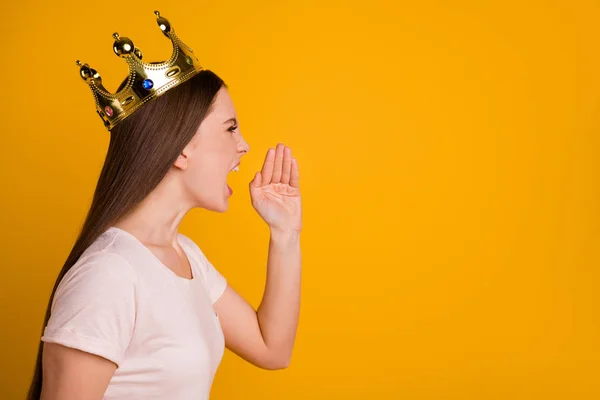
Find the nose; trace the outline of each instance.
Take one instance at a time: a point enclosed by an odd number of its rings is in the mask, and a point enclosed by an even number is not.
[[[250,148],[249,144],[247,143],[242,135],[239,136],[238,148],[238,152],[245,153],[249,152]]]

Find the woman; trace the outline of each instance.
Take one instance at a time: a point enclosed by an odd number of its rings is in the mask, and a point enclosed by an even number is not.
[[[211,71],[202,70],[144,105],[110,130],[110,144],[89,213],[78,238],[57,280],[46,317],[35,376],[29,394],[30,399],[174,399],[208,399],[213,378],[226,347],[252,364],[265,369],[283,369],[289,365],[297,328],[300,298],[301,258],[299,236],[302,228],[298,165],[289,148],[281,144],[268,150],[261,171],[257,172],[249,186],[253,207],[269,226],[270,235],[265,292],[260,305],[256,311],[232,288],[191,239],[178,232],[180,222],[190,209],[197,207],[218,212],[226,212],[232,191],[226,183],[227,175],[238,167],[249,147],[240,133],[235,110],[224,82]]]

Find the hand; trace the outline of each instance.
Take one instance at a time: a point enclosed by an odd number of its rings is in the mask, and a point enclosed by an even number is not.
[[[271,148],[267,151],[266,157],[261,171],[256,173],[255,177],[250,183],[250,192],[253,207],[268,225],[271,230],[287,232],[300,232],[302,228],[301,196],[299,186],[299,171],[297,161],[292,155],[291,149],[280,143],[275,149]]]

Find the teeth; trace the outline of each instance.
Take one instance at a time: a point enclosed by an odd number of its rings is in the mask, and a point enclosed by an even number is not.
[[[233,171],[238,172],[239,172],[239,165],[234,168],[233,167]]]

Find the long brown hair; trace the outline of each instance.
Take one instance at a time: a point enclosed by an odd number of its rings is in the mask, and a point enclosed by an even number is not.
[[[57,278],[47,308],[43,328],[47,325],[55,292],[61,280],[82,254],[105,230],[132,211],[160,183],[184,148],[193,137],[199,126],[210,110],[217,92],[227,85],[216,74],[208,70],[204,70],[145,105],[124,120],[110,131],[110,141],[105,161],[98,180],[91,206],[78,237]],[[28,394],[27,400],[40,400],[42,385],[42,360],[43,342],[40,341],[34,375]],[[126,79],[118,89],[124,86]]]

